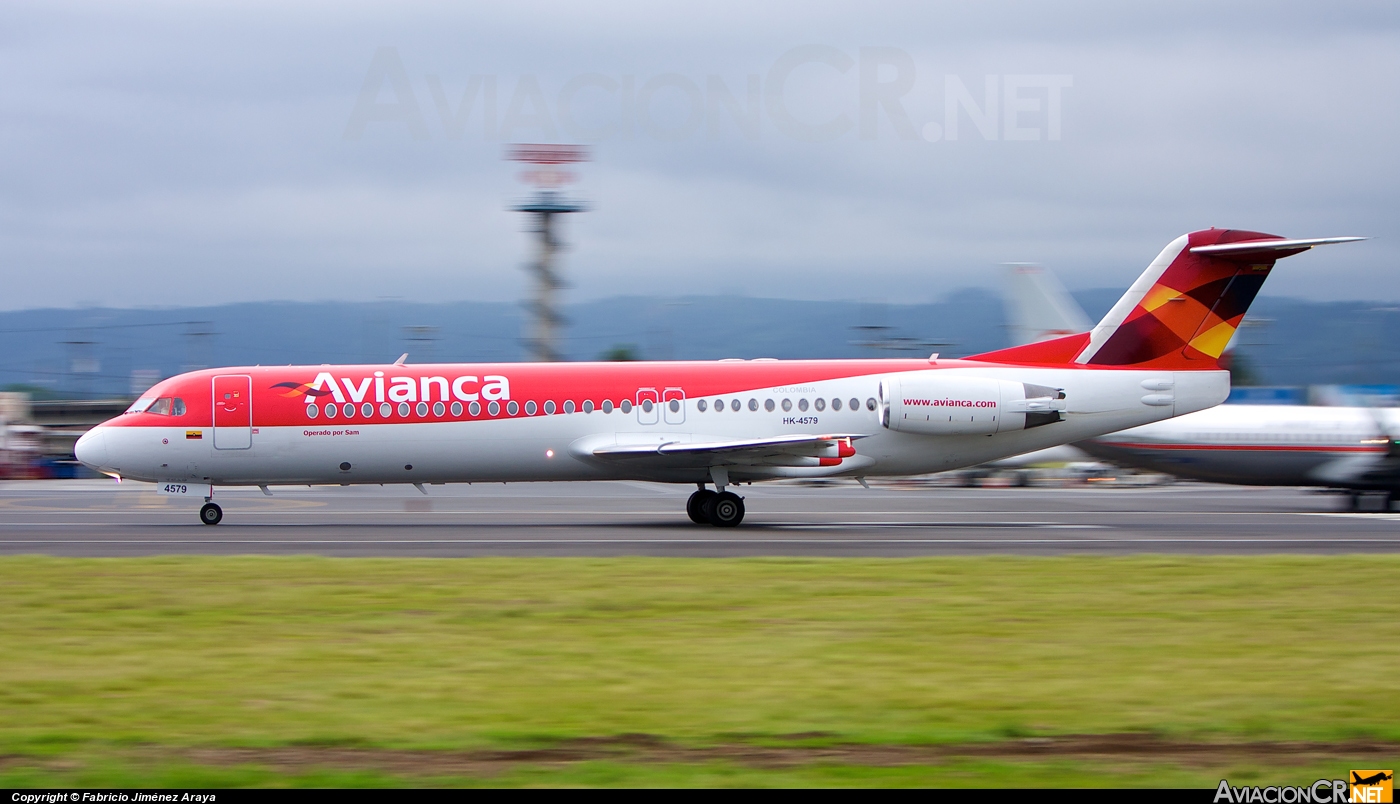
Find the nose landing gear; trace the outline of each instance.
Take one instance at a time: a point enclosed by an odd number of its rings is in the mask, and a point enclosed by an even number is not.
[[[206,502],[200,510],[200,519],[203,524],[208,525],[215,525],[219,524],[223,516],[222,511],[220,506],[211,502]]]
[[[710,524],[717,527],[736,527],[742,522],[745,512],[743,498],[729,491],[715,492],[702,487],[691,495],[687,502],[686,509],[689,518],[697,524]]]

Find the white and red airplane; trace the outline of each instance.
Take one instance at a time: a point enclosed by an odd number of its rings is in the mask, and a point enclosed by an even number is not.
[[[697,484],[686,511],[694,522],[733,528],[744,518],[744,502],[728,486],[778,478],[921,474],[952,469],[1109,433],[1214,406],[1228,396],[1229,378],[1216,362],[1276,260],[1321,245],[1362,238],[1289,239],[1254,231],[1212,229],[1181,236],[1167,246],[1098,325],[1086,332],[962,359],[848,360],[491,364],[362,365],[224,368],[183,374],[154,386],[124,414],[85,433],[76,446],[78,460],[108,475],[156,483],[163,493],[205,498],[200,521],[217,525],[223,512],[211,499],[217,486],[341,484],[496,482],[627,479]]]
[[[1379,492],[1384,495],[1382,510],[1394,510],[1400,498],[1400,441],[1392,434],[1400,432],[1400,409],[1274,405],[1236,405],[1231,403],[1167,422],[1154,423],[1082,441],[1075,445],[1090,455],[1116,463],[1203,481],[1241,485],[1318,487],[1346,490],[1352,510],[1360,510],[1363,492]]]

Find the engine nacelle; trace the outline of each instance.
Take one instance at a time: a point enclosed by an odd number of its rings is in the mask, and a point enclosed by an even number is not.
[[[1000,379],[951,375],[942,370],[889,376],[880,385],[881,420],[884,427],[894,431],[933,435],[987,435],[1048,425],[1064,420],[1062,413],[1066,408],[1065,395],[1062,389]]]

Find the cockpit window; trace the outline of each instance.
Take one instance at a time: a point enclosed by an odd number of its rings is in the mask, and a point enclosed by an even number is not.
[[[124,413],[130,414],[137,413],[147,413],[159,415],[183,416],[186,412],[186,404],[182,398],[166,398],[142,398],[133,403]]]

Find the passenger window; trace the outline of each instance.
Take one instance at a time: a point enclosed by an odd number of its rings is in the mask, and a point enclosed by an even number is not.
[[[748,407],[750,411],[758,411],[758,400],[751,398],[748,403]]]
[[[799,411],[805,412],[808,408],[809,404],[805,397],[798,400],[798,407]]]
[[[697,410],[702,413],[707,411],[708,407],[708,403],[706,399],[701,399],[697,401]]]
[[[838,398],[833,398],[831,402],[832,409],[835,411],[840,411],[842,408],[842,401]]]
[[[849,399],[849,406],[850,410],[855,411],[859,410],[860,406],[859,400],[855,398]]]
[[[613,410],[614,406],[611,400],[604,400],[601,406],[602,412],[606,414],[610,414]]]
[[[821,398],[817,398],[814,403],[816,410],[820,412],[824,410],[826,406],[825,400]]]
[[[620,406],[621,411],[625,414],[631,412],[632,408],[632,404],[630,400],[625,399],[621,401]]]
[[[790,398],[784,398],[781,403],[782,409],[786,412],[791,411],[792,407],[792,402]]]
[[[732,411],[737,412],[741,409],[741,402],[736,398],[731,400],[730,406]]]
[[[770,398],[765,400],[764,405],[765,410],[769,412],[774,411],[775,407],[775,403],[773,399]]]

